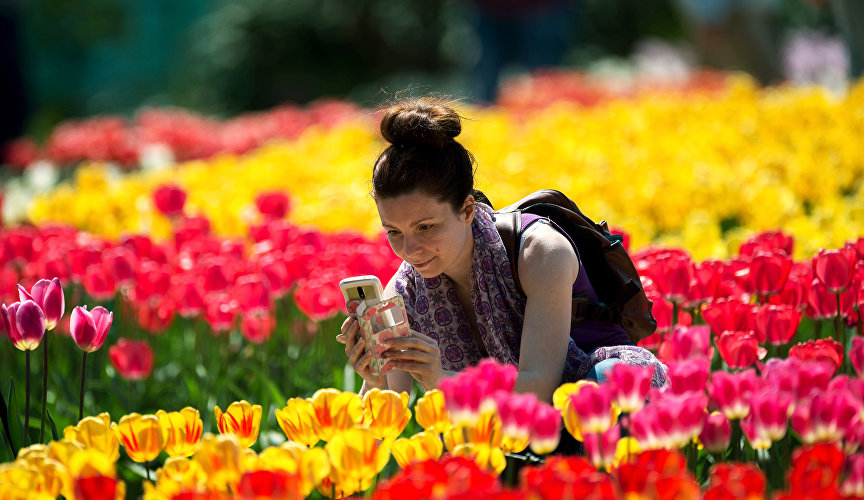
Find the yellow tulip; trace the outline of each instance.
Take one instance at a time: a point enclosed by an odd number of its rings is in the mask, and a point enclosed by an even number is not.
[[[582,434],[579,416],[570,406],[570,397],[578,393],[581,388],[591,385],[597,386],[596,382],[585,380],[581,380],[575,383],[569,383],[563,384],[553,392],[553,406],[562,413],[563,420],[565,427],[572,436],[578,441],[582,441]],[[616,415],[613,407],[613,415]]]
[[[326,448],[332,467],[337,473],[343,484],[352,484],[359,485],[365,481],[373,479],[384,467],[388,462],[390,454],[390,445],[388,441],[378,442],[374,436],[369,430],[361,428],[352,428],[344,431],[336,435],[327,443]]]
[[[619,439],[616,447],[615,460],[612,467],[617,467],[622,463],[626,463],[630,461],[632,456],[633,457],[642,451],[637,441],[633,437],[627,436]]]
[[[206,475],[208,484],[219,491],[227,492],[229,488],[236,486],[241,474],[242,448],[235,434],[221,434],[217,436],[208,433],[203,436],[199,450],[193,457],[193,461],[199,465]]]
[[[372,484],[374,478],[365,479],[359,483],[354,483],[342,477],[337,470],[331,468],[330,472],[316,487],[317,491],[323,496],[327,498],[333,498],[338,499],[350,496],[357,492],[361,492],[367,490]]]
[[[259,468],[282,471],[293,475],[297,475],[299,483],[299,492],[303,497],[308,496],[311,492],[330,472],[330,463],[326,451],[321,448],[311,448],[289,441],[280,446],[267,448],[260,455]]]
[[[47,447],[46,454],[48,458],[55,460],[68,467],[69,462],[73,454],[85,449],[84,445],[78,441],[64,438],[60,440],[51,442]]]
[[[500,448],[483,444],[468,443],[456,446],[452,452],[454,456],[469,458],[475,461],[479,467],[497,475],[501,473],[506,466],[506,460],[503,450]]]
[[[426,392],[424,396],[418,399],[415,408],[416,421],[423,427],[425,431],[441,434],[447,431],[451,425],[450,417],[446,407],[443,393],[439,389],[434,389]]]
[[[169,500],[179,493],[184,492],[206,491],[206,482],[207,478],[199,463],[184,457],[172,457],[167,459],[162,467],[156,471],[156,484],[145,489],[145,500]]]
[[[343,392],[330,388],[317,390],[310,400],[313,406],[321,440],[330,441],[336,433],[352,428],[360,424],[363,418],[363,402],[358,395],[348,392]]]
[[[411,413],[408,407],[409,396],[406,392],[398,393],[394,391],[373,388],[366,393],[363,398],[363,425],[370,430],[377,439],[394,439],[400,435],[407,425],[411,418]]]
[[[98,450],[105,454],[112,462],[116,462],[119,458],[119,440],[111,428],[111,421],[109,413],[103,413],[95,417],[92,416],[83,418],[76,426],[69,426],[64,429],[64,438],[79,442],[87,448]]]
[[[224,413],[218,405],[214,407],[214,412],[220,433],[225,434],[232,434],[236,436],[241,446],[247,448],[254,444],[258,436],[262,411],[261,405],[252,405],[244,400],[231,403]]]
[[[443,452],[443,444],[438,435],[430,432],[420,432],[409,438],[402,438],[395,440],[392,444],[392,454],[400,467],[404,468],[414,462],[419,462],[427,460],[437,460]]]
[[[108,477],[116,477],[116,469],[115,462],[103,453],[95,449],[84,449],[72,455],[67,466],[70,476],[74,478],[103,476]]]
[[[287,405],[282,409],[276,409],[275,414],[278,424],[289,440],[308,446],[314,446],[319,440],[319,430],[314,408],[310,400],[299,398],[292,398],[287,401]]]
[[[160,409],[156,413],[165,438],[164,448],[170,457],[188,457],[194,454],[198,446],[203,430],[203,424],[198,409],[187,407],[178,412],[166,412]]]
[[[43,500],[57,497],[50,497],[47,492],[39,492],[40,480],[38,469],[15,463],[0,464],[0,498],[12,500],[28,500],[32,498]]]
[[[164,439],[163,431],[158,418],[154,415],[143,415],[135,413],[122,416],[119,423],[112,425],[113,430],[124,447],[129,458],[136,462],[142,463],[154,460],[162,450]]]
[[[503,435],[501,441],[501,448],[504,453],[519,453],[523,451],[528,447],[530,440],[530,435],[522,437],[514,437]]]

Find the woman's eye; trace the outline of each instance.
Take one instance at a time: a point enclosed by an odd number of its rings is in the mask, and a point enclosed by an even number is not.
[[[433,226],[431,225],[420,225],[419,228],[420,231],[426,231],[431,230]]]
[[[388,230],[386,233],[388,237],[398,236],[399,232],[395,230]]]

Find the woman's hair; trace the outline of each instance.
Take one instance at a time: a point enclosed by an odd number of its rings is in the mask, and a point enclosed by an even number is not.
[[[372,197],[377,198],[392,198],[419,190],[451,205],[455,211],[459,211],[468,195],[473,194],[476,200],[492,205],[483,194],[473,189],[475,160],[472,155],[455,139],[461,132],[461,117],[451,106],[451,102],[436,97],[422,97],[399,101],[386,109],[380,124],[381,135],[391,144],[378,158],[373,169],[373,184]]]

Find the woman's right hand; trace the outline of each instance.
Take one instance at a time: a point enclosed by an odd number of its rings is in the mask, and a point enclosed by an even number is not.
[[[342,333],[336,337],[338,342],[345,344],[345,350],[348,361],[357,374],[361,376],[366,383],[366,388],[372,388],[387,389],[387,384],[386,375],[373,373],[369,365],[371,358],[371,352],[366,350],[365,341],[360,334],[359,321],[354,316],[349,316],[342,325],[341,330]]]

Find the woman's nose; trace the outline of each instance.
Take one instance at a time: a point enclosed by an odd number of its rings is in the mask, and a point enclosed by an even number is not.
[[[404,250],[407,257],[419,256],[422,252],[422,248],[417,239],[406,235],[404,238]]]

